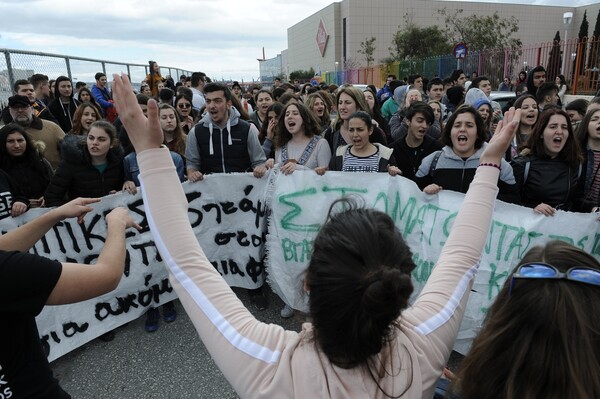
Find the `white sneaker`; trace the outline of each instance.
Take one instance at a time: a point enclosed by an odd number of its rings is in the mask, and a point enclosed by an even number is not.
[[[285,319],[290,318],[294,315],[294,309],[289,306],[286,303],[283,308],[282,308],[280,312],[280,316]]]

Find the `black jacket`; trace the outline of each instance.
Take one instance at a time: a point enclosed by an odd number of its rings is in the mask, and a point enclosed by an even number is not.
[[[581,198],[583,194],[583,188],[578,180],[582,169],[570,167],[563,159],[546,157],[542,158],[533,155],[515,157],[512,163],[513,171],[521,199],[521,205],[532,208],[543,202],[555,208],[570,211],[576,210],[574,206]],[[527,177],[525,178],[526,167],[529,162]]]
[[[85,143],[80,143],[78,136],[66,136],[62,147],[63,159],[59,165],[52,180],[45,193],[46,206],[58,206],[69,200],[79,197],[101,197],[107,195],[112,191],[120,191],[124,182],[123,151],[120,146],[110,149],[107,155],[108,167],[102,174],[92,165],[90,156]]]
[[[23,157],[10,160],[10,165],[3,167],[4,171],[9,174],[19,187],[23,195],[29,199],[37,199],[43,196],[52,178],[53,172],[51,165],[45,158],[41,157],[36,160],[34,164]]]
[[[65,133],[71,131],[73,127],[72,124],[72,119],[77,108],[80,102],[71,97],[69,104],[63,104],[59,98],[53,99],[49,104],[47,108],[53,115],[56,119],[58,124]]]
[[[443,148],[443,145],[438,141],[426,135],[422,144],[416,148],[412,148],[407,145],[405,137],[401,138],[390,145],[394,152],[394,156],[397,166],[402,172],[402,176],[414,181],[416,180],[415,175],[423,159],[430,154]]]

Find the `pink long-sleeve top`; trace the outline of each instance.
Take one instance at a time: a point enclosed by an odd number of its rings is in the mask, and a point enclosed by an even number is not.
[[[155,149],[138,153],[146,212],[156,244],[168,269],[170,280],[201,339],[220,369],[239,395],[244,398],[385,398],[383,393],[365,368],[343,369],[331,364],[312,339],[312,325],[306,322],[301,332],[287,331],[280,326],[260,322],[247,310],[207,259],[189,224],[186,198],[167,149]],[[482,166],[477,172],[451,233],[428,282],[414,304],[401,314],[395,340],[380,352],[374,364],[385,364],[385,369],[375,370],[379,386],[388,394],[405,398],[431,398],[437,381],[450,354],[462,319],[470,290],[488,233],[497,189],[498,169]]]

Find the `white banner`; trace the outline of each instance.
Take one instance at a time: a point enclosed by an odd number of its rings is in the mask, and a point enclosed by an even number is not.
[[[309,261],[314,237],[322,224],[331,203],[345,194],[361,196],[366,206],[382,210],[392,216],[413,252],[417,268],[414,272],[415,295],[421,290],[431,271],[450,230],[463,198],[462,194],[444,191],[438,196],[426,196],[409,180],[384,174],[366,174],[330,172],[321,177],[310,171],[297,171],[293,175],[274,177],[276,184],[267,191],[267,179],[257,179],[248,175],[209,175],[203,182],[183,185],[190,204],[189,219],[208,258],[230,285],[247,288],[262,286],[265,233],[265,192],[274,193],[268,196],[272,209],[268,242],[268,270],[271,286],[287,303],[298,309],[307,309],[302,294],[302,275]],[[49,360],[53,360],[106,332],[142,315],[149,306],[157,306],[176,298],[167,280],[167,274],[148,229],[141,196],[122,193],[104,198],[79,226],[74,219],[58,223],[31,251],[62,262],[94,263],[104,243],[106,232],[104,215],[118,205],[129,208],[135,220],[145,228],[141,233],[130,229],[127,235],[127,256],[124,276],[116,290],[97,298],[71,305],[46,307],[37,319],[40,335],[50,351]],[[455,349],[464,353],[481,325],[487,310],[512,268],[528,249],[552,239],[565,240],[600,258],[600,235],[595,215],[559,212],[553,217],[536,216],[531,209],[497,202],[489,238]],[[21,217],[5,219],[0,222],[0,230],[7,231],[32,219],[46,210],[34,208]]]
[[[289,176],[279,176],[272,201],[272,213],[269,226],[268,249],[268,268],[270,285],[290,306],[306,311],[306,298],[302,295],[301,284],[302,275],[309,261],[314,237],[325,219],[331,202],[345,195],[356,195],[362,197],[365,205],[385,212],[392,217],[413,252],[417,267],[413,273],[415,288],[414,298],[423,287],[430,274],[450,231],[457,213],[464,198],[463,194],[447,191],[431,196],[422,193],[412,181],[399,177],[392,177],[387,174],[368,174],[328,172],[322,177],[311,171],[301,171]],[[498,293],[510,271],[530,248],[554,239],[564,240],[583,249],[600,259],[600,235],[595,214],[577,214],[560,211],[553,217],[538,216],[530,209],[497,201],[489,237],[455,348],[459,352],[466,353],[472,340],[479,329],[489,307]]]
[[[168,281],[167,273],[154,243],[146,221],[144,207],[140,193],[134,196],[125,192],[103,198],[86,217],[83,224],[78,225],[75,219],[60,222],[35,245],[31,252],[62,262],[94,263],[104,244],[106,233],[105,215],[112,209],[119,206],[127,207],[134,218],[143,228],[141,232],[131,229],[127,231],[127,254],[124,275],[117,289],[100,297],[70,305],[45,307],[37,319],[40,336],[49,350],[49,361],[54,360],[100,335],[140,316],[151,306],[156,307],[177,297]],[[223,176],[211,175],[198,184],[183,183],[189,205],[189,220],[207,257],[230,285],[245,288],[258,288],[264,283],[264,242],[266,238],[265,206],[263,200],[266,182],[245,174]],[[45,211],[45,209],[32,209],[21,217],[4,219],[0,224],[1,231],[7,231],[27,222]]]

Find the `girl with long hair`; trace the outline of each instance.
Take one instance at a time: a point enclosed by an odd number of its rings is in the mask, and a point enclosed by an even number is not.
[[[534,212],[548,216],[553,216],[557,209],[568,210],[573,210],[575,205],[583,195],[583,189],[579,183],[579,179],[582,173],[583,156],[580,147],[579,142],[574,135],[569,117],[563,110],[553,108],[543,112],[527,142],[526,148],[512,163],[518,190],[520,194],[520,204],[527,207],[533,208]]]
[[[318,135],[320,131],[318,123],[306,106],[300,103],[289,103],[283,109],[277,125],[277,138],[275,150],[275,159],[268,160],[264,167],[260,167],[255,174],[262,175],[265,168],[271,167],[275,164],[279,164],[283,174],[290,174],[297,170],[314,170],[319,174],[323,174],[329,164],[331,153],[327,141]]]
[[[318,123],[307,108],[302,103],[289,103],[283,109],[277,125],[277,131],[275,153],[275,158],[268,159],[265,165],[255,168],[254,175],[260,177],[275,164],[279,165],[284,176],[291,174],[296,170],[312,170],[321,175],[326,171],[331,157],[331,153],[327,141],[319,136],[320,131]],[[286,304],[280,311],[281,317],[286,318],[292,317],[294,313],[292,308]]]
[[[308,108],[319,123],[322,132],[331,124],[329,109],[328,108],[327,103],[323,96],[321,92],[316,92],[309,95],[308,96],[305,103]]]
[[[102,119],[102,115],[100,111],[94,104],[87,102],[82,102],[77,108],[73,116],[73,129],[66,134],[81,136],[86,136],[91,124],[96,121]]]
[[[525,147],[529,138],[530,137],[537,122],[539,114],[539,109],[537,100],[532,95],[523,95],[517,99],[514,104],[515,109],[521,109],[521,120],[515,137],[505,157],[508,162],[512,161]]]
[[[373,119],[376,123],[379,128],[383,131],[386,136],[386,140],[389,145],[392,141],[389,131],[390,133],[388,122],[383,116],[381,112],[381,108],[379,102],[377,101],[376,94],[372,89],[368,88],[362,91],[366,101],[369,107],[370,112],[369,112]]]
[[[583,198],[579,207],[581,212],[596,212],[600,210],[600,176],[599,172],[600,168],[600,108],[587,113],[581,122],[577,131],[576,135],[584,154],[585,167],[583,169],[579,184],[583,189]]]
[[[346,85],[339,88],[336,95],[337,111],[337,115],[335,121],[324,131],[324,138],[328,141],[333,157],[338,147],[351,143],[351,134],[349,128],[349,120],[351,115],[358,111],[370,112],[370,110],[363,93],[360,89],[350,85]],[[373,134],[370,134],[369,141],[373,143],[379,143],[384,145],[387,143],[384,132],[378,128],[374,128]]]
[[[92,94],[90,89],[84,86],[85,87],[81,87],[78,91],[78,98],[81,104],[80,105],[87,102],[93,104],[95,107],[100,108]]]
[[[556,398],[600,398],[600,381],[597,377],[597,372],[600,368],[600,346],[597,341],[600,328],[600,264],[593,256],[563,241],[551,241],[542,246],[535,247],[528,251],[508,277],[488,313],[485,321],[468,354],[461,364],[455,390],[461,399]]]
[[[558,95],[560,102],[557,104],[560,105],[564,104],[564,97],[568,89],[568,86],[565,79],[564,75],[560,74],[555,77],[555,82],[558,88],[559,88]]]
[[[274,143],[276,142],[278,122],[283,111],[284,106],[278,102],[274,102],[268,107],[266,119],[259,132],[259,141],[261,144],[264,152],[267,159],[275,157],[275,147]]]
[[[91,124],[84,143],[73,141],[62,147],[62,160],[46,190],[44,197],[47,206],[57,206],[78,197],[94,198],[111,194],[123,189],[131,192],[131,185],[124,181],[123,164],[123,151],[118,142],[116,130],[112,124],[106,121],[97,121]]]
[[[184,133],[187,135],[195,123],[195,118],[197,113],[192,107],[192,102],[191,97],[182,94],[178,94],[175,99],[174,104],[180,119],[180,125]]]
[[[434,100],[430,100],[426,103],[431,107],[434,112],[435,121],[439,124],[441,132],[442,131],[444,130],[443,115],[443,109],[442,104],[440,101]]]
[[[266,114],[269,107],[274,101],[273,95],[269,90],[265,89],[260,89],[254,96],[255,105],[254,108],[254,112],[250,116],[250,120],[260,131],[262,125],[266,118]]]
[[[145,80],[150,89],[150,95],[155,98],[157,98],[160,91],[158,86],[160,82],[164,84],[165,79],[161,76],[159,64],[155,61],[149,61],[149,70],[150,72],[147,76]]]
[[[159,114],[164,136],[164,143],[170,151],[176,152],[185,159],[185,152],[187,136],[184,134],[180,124],[179,115],[173,107],[167,104],[161,103],[163,104],[159,104]]]
[[[0,168],[10,176],[17,185],[22,195],[29,199],[29,207],[40,207],[44,206],[44,194],[53,174],[53,170],[50,164],[43,156],[44,143],[40,142],[33,142],[23,127],[17,124],[9,124],[0,129]]]

